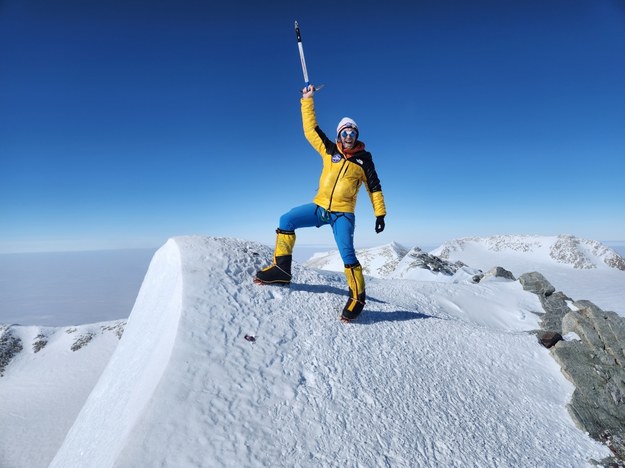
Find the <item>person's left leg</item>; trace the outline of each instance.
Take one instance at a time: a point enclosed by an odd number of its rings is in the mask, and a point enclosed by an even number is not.
[[[363,310],[366,301],[365,282],[361,265],[358,263],[356,264],[345,265],[345,274],[349,288],[350,296],[342,312],[341,317],[342,320],[347,321],[353,320],[357,318]]]
[[[355,217],[353,213],[333,213],[331,222],[334,234],[335,240],[345,267],[345,274],[349,289],[350,296],[342,312],[341,319],[347,321],[356,319],[360,314],[364,307],[366,298],[365,287],[365,282],[361,266],[356,256],[353,242],[353,238],[355,229]]]

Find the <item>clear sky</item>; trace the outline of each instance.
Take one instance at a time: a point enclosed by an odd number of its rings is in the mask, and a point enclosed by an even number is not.
[[[372,208],[363,188],[357,210],[356,246],[380,245],[394,240],[407,245],[432,245],[461,236],[508,234],[572,234],[597,240],[625,240],[625,2],[615,0],[409,1],[283,2],[229,1],[5,0],[0,3],[0,252],[161,246],[169,236],[194,234],[238,237],[272,244],[279,216],[292,207],[312,201],[320,172],[320,159],[302,135],[298,93],[303,81],[293,26],[299,20],[311,82],[326,85],[315,97],[319,126],[331,135],[341,117],[350,116],[359,123],[361,138],[374,156],[388,208],[387,230],[376,236]],[[329,228],[298,231],[300,243],[333,244]]]

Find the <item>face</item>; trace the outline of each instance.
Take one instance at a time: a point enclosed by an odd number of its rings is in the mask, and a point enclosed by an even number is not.
[[[357,133],[355,129],[351,128],[346,128],[340,131],[339,137],[342,144],[343,148],[348,149],[353,148],[356,142],[357,138]]]

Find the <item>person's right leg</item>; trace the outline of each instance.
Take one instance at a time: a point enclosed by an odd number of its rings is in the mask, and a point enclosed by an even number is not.
[[[257,272],[256,277],[257,281],[263,283],[279,283],[286,284],[290,283],[292,276],[291,272],[292,258],[292,253],[296,239],[295,230],[302,227],[320,226],[324,223],[319,214],[321,209],[316,205],[312,203],[294,208],[287,213],[281,216],[277,233],[273,264]]]

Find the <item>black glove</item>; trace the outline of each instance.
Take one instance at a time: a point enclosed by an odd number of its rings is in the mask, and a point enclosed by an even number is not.
[[[378,233],[382,232],[385,228],[385,223],[384,219],[385,217],[384,215],[382,216],[378,216],[376,219],[375,229],[376,233]]]

